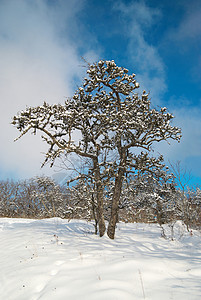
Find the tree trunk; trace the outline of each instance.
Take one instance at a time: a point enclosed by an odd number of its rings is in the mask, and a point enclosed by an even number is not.
[[[94,196],[92,192],[92,210],[93,216],[95,223],[94,228],[95,226],[95,233],[97,236],[98,228],[98,224],[97,211],[94,199]]]
[[[97,206],[97,218],[98,220],[99,234],[101,238],[104,234],[106,229],[104,217],[103,210],[103,187],[101,181],[100,173],[100,169],[98,163],[98,159],[94,159],[93,164],[94,162],[94,166],[95,182],[96,188]]]
[[[120,164],[120,165],[117,176],[115,180],[115,184],[114,191],[112,199],[112,203],[111,214],[108,226],[107,233],[107,234],[110,239],[114,239],[116,225],[118,221],[118,215],[119,203],[122,187],[124,173],[124,169],[122,166],[122,164]]]

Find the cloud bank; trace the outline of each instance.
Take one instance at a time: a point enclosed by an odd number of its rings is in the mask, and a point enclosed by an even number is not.
[[[46,148],[39,137],[26,136],[21,140],[15,143],[13,141],[19,132],[9,124],[13,115],[27,106],[34,106],[42,104],[44,100],[50,103],[65,101],[65,97],[72,95],[74,88],[74,78],[80,78],[80,73],[84,72],[80,66],[80,59],[78,51],[78,45],[75,41],[72,32],[77,32],[76,23],[76,18],[79,11],[82,7],[82,2],[78,1],[54,1],[50,2],[45,0],[41,1],[11,0],[11,1],[0,1],[0,67],[1,71],[0,76],[0,107],[1,113],[0,124],[1,130],[0,137],[1,141],[0,154],[1,165],[0,174],[1,178],[9,177],[13,175],[10,170],[17,176],[24,177],[29,177],[41,173],[40,169],[40,164],[43,160],[43,153]],[[43,170],[42,173],[50,171]]]

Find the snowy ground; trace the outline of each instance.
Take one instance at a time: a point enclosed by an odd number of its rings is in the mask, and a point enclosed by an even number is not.
[[[201,232],[193,231],[191,235],[183,229],[179,222],[176,227],[176,233],[178,240],[172,241],[161,238],[159,225],[153,224],[118,224],[115,240],[111,240],[106,236],[100,238],[92,233],[94,229],[92,223],[74,220],[68,221],[55,218],[43,220],[11,219],[3,218],[0,221],[0,299],[13,300],[53,300],[64,300],[68,299],[77,300],[113,300],[117,299],[122,300],[148,299],[157,300],[176,299],[181,300],[196,300],[201,299]]]

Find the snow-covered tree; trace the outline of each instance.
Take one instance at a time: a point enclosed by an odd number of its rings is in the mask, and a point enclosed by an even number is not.
[[[112,199],[111,212],[107,233],[110,238],[114,239],[115,229],[118,218],[118,210],[122,187],[123,182],[126,174],[135,170],[148,171],[154,176],[155,174],[154,170],[161,168],[161,157],[155,158],[149,155],[153,143],[171,139],[179,141],[181,136],[181,131],[176,127],[171,126],[170,122],[173,117],[164,107],[159,110],[152,108],[148,95],[145,91],[140,95],[134,91],[140,86],[135,79],[135,74],[129,75],[127,69],[117,66],[114,61],[101,61],[88,66],[88,77],[84,79],[83,85],[77,90],[72,98],[66,100],[65,104],[48,105],[47,103],[34,108],[30,107],[14,116],[12,124],[16,126],[21,133],[19,138],[31,130],[35,133],[40,130],[43,134],[43,138],[49,146],[46,156],[45,162],[51,161],[53,166],[55,159],[64,154],[74,153],[91,161],[91,166],[87,172],[80,176],[89,176],[94,181],[96,194],[97,206],[97,214],[100,237],[104,234],[106,230],[103,211],[103,196],[106,182],[112,181],[114,184]],[[76,141],[76,136],[81,137]],[[141,150],[136,153],[135,149]]]
[[[171,217],[175,208],[173,203],[175,202],[175,187],[174,178],[172,174],[170,174],[166,167],[163,169],[155,169],[155,175],[153,176],[148,172],[138,172],[127,177],[123,184],[119,207],[120,209],[120,220],[128,221],[145,222],[150,222],[167,223]]]
[[[41,215],[44,217],[54,217],[58,216],[61,217],[65,217],[69,209],[68,203],[65,200],[65,195],[62,191],[61,187],[53,180],[49,177],[43,176],[39,177],[37,177],[30,179],[30,183],[34,184],[34,189],[32,189],[31,196],[32,201],[37,205]]]
[[[16,183],[12,181],[7,180],[5,181],[0,181],[0,217],[15,217],[16,209],[17,211],[18,207],[16,204],[18,198],[19,192],[19,184],[17,181]]]

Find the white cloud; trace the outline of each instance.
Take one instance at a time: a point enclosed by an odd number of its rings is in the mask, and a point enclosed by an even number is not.
[[[125,34],[129,39],[127,53],[134,66],[134,69],[137,69],[138,72],[136,78],[140,82],[142,89],[150,91],[151,95],[153,104],[158,104],[160,101],[160,97],[162,93],[166,90],[165,77],[165,67],[163,62],[158,52],[157,47],[150,44],[146,38],[147,32],[152,30],[153,27],[157,22],[161,15],[161,12],[156,8],[153,9],[146,5],[144,1],[139,2],[135,1],[130,4],[126,4],[122,2],[117,3],[114,8],[121,12],[124,20],[125,30]]]
[[[0,177],[11,176],[11,174],[16,174],[20,177],[29,177],[40,173],[40,165],[43,160],[43,156],[40,151],[45,151],[46,147],[38,137],[27,136],[15,143],[13,141],[18,134],[17,130],[9,124],[13,115],[27,106],[31,106],[39,105],[45,100],[50,103],[55,103],[64,101],[66,97],[72,95],[74,87],[74,77],[80,77],[84,70],[80,65],[80,58],[76,44],[72,35],[72,31],[76,32],[76,15],[82,7],[81,1],[55,1],[50,2],[45,0],[41,1],[35,0],[28,1],[24,0],[14,1],[0,1],[0,55],[1,59],[0,64],[0,109],[1,113],[0,124],[1,129],[0,136],[1,143],[0,152],[1,167]]]

